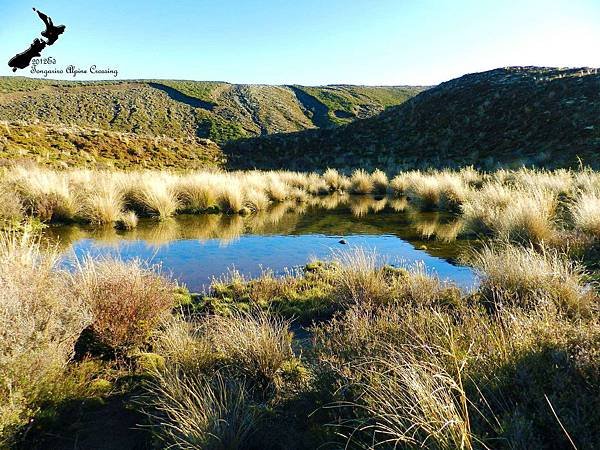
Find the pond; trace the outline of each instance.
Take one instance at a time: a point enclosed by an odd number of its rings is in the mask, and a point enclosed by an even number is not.
[[[357,247],[363,247],[378,254],[382,262],[397,265],[423,264],[428,272],[467,288],[475,285],[475,275],[469,267],[457,263],[458,256],[471,245],[468,241],[455,239],[461,224],[455,216],[433,212],[416,212],[408,207],[405,200],[384,198],[333,196],[314,199],[308,204],[279,203],[268,211],[244,216],[231,216],[214,214],[198,215],[181,215],[165,221],[141,219],[136,230],[120,231],[110,227],[96,227],[81,225],[51,226],[44,231],[45,237],[58,243],[63,252],[63,263],[68,266],[74,255],[80,257],[89,254],[95,257],[113,255],[123,259],[140,258],[162,266],[163,270],[184,284],[193,292],[202,291],[214,277],[219,277],[233,268],[249,278],[257,276],[267,268],[278,274],[300,267],[313,259],[330,259],[335,252]]]

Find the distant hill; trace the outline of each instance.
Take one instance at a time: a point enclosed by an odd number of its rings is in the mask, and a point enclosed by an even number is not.
[[[5,127],[0,132],[0,159],[33,158],[51,165],[72,164],[126,166],[139,163],[154,167],[184,167],[221,164],[224,159],[217,145],[233,140],[275,133],[283,133],[316,128],[331,128],[380,113],[387,107],[400,104],[425,89],[421,87],[372,87],[343,85],[318,87],[290,86],[240,85],[230,83],[165,80],[137,80],[106,82],[78,82],[32,79],[20,77],[0,77],[0,119]],[[84,146],[85,153],[77,153]],[[111,157],[124,159],[111,161]]]
[[[231,142],[224,148],[231,167],[285,168],[307,170],[334,167],[349,170],[355,167],[377,167],[393,171],[403,168],[452,167],[471,165],[487,168],[524,164],[548,167],[576,166],[581,161],[596,168],[600,167],[600,75],[595,68],[565,69],[530,67],[511,67],[466,75],[431,88],[398,106],[392,107],[377,115],[332,129],[308,130],[295,133],[273,135]]]
[[[59,125],[72,125],[124,132],[167,136],[172,138],[189,137],[207,138],[219,143],[243,137],[295,131],[319,127],[331,127],[378,114],[387,107],[400,104],[424,89],[419,87],[326,86],[322,87],[250,85],[241,85],[217,82],[177,81],[173,80],[98,82],[69,82],[10,77],[0,77],[0,120],[15,121],[37,121]]]

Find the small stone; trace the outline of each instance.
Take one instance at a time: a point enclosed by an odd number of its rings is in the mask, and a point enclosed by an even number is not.
[[[347,242],[345,239],[341,239],[340,238],[339,243],[344,245],[348,243]]]

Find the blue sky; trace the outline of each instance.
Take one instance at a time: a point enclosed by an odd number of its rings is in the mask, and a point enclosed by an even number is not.
[[[53,17],[55,24],[67,24],[67,30],[57,43],[44,51],[44,55],[56,58],[58,68],[72,64],[85,69],[94,63],[101,68],[117,68],[120,78],[167,78],[226,81],[239,83],[298,84],[310,85],[340,83],[379,85],[410,84],[434,84],[468,73],[509,65],[600,66],[600,0],[513,1],[465,0],[316,0],[291,1],[261,0],[131,1],[35,0],[32,4],[19,0],[0,0],[0,76],[13,74],[5,63],[16,53],[24,50],[44,27],[30,7],[36,7]],[[31,75],[28,68],[16,74]]]

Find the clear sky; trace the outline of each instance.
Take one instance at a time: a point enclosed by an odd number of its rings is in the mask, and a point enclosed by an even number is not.
[[[468,73],[510,65],[600,66],[600,0],[304,0],[300,1],[282,0],[144,0],[35,0],[31,3],[21,0],[0,0],[0,75],[12,75],[6,63],[14,54],[25,50],[44,27],[30,7],[35,6],[53,18],[55,24],[65,24],[68,28],[55,44],[44,51],[43,56],[55,57],[59,68],[72,64],[85,69],[94,63],[100,68],[117,68],[119,78],[166,78],[227,81],[236,83],[297,84],[310,85],[340,83],[379,85],[410,84],[434,84]],[[29,68],[16,73],[31,76]]]

